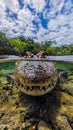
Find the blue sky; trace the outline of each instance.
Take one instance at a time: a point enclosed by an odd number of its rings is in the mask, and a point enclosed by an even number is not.
[[[57,45],[63,45],[73,44],[73,0],[0,0],[0,31],[4,32],[9,37],[16,37],[22,35],[22,36],[34,38],[34,40],[41,42],[44,41],[50,40],[54,41],[54,39],[57,43]]]

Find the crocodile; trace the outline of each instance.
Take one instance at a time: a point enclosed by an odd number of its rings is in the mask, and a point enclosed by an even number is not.
[[[73,130],[73,90],[73,76],[67,78],[67,73],[63,70],[59,68],[55,69],[55,64],[56,63],[48,61],[50,62],[45,61],[45,62],[42,60],[43,56],[46,60],[47,58],[45,54],[44,56],[44,52],[40,52],[36,55],[31,54],[33,53],[27,52],[24,57],[27,58],[27,57],[31,58],[31,56],[33,60],[18,61],[16,64],[16,69],[12,72],[7,75],[7,81],[13,85],[10,88],[10,84],[2,84],[2,89],[0,86],[0,129],[19,129],[38,130],[66,130]],[[37,59],[41,59],[41,61],[34,60],[35,58]],[[17,87],[13,84],[15,84],[19,87]],[[61,84],[61,87],[58,86]],[[67,82],[64,81],[66,81],[66,78],[67,80]],[[64,84],[63,83],[63,82],[66,82]],[[20,88],[20,92],[19,90]]]
[[[33,96],[40,96],[45,94],[49,92],[55,87],[57,83],[60,79],[61,77],[61,81],[63,76],[63,80],[66,74],[62,74],[66,72],[64,72],[60,74],[59,72],[59,75],[57,69],[55,69],[55,64],[54,62],[40,61],[36,62],[38,61],[34,61],[35,57],[36,59],[40,58],[42,59],[43,57],[46,58],[46,56],[43,51],[40,52],[36,55],[31,54],[33,53],[27,52],[26,54],[26,58],[28,57],[32,58],[30,57],[33,57],[33,61],[21,61],[18,63],[16,68],[13,74],[14,78],[14,79],[16,83],[19,87],[20,90],[26,94]]]

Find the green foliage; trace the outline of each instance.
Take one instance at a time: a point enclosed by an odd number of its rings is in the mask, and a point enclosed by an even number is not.
[[[56,41],[46,41],[41,43],[37,42],[36,41],[35,43],[33,39],[28,37],[29,38],[26,38],[22,36],[21,36],[17,38],[12,38],[8,39],[4,33],[0,32],[0,54],[15,54],[20,55],[18,54],[23,55],[24,55],[26,51],[30,51],[35,54],[40,51],[46,51],[44,52],[48,55],[73,55],[73,44],[67,46],[63,45],[64,46],[58,47],[59,46],[53,46],[53,43],[55,43],[55,45],[57,45]]]
[[[10,42],[10,44],[12,44],[15,51],[18,52],[23,53],[24,51],[24,46],[26,46],[27,42],[24,42],[18,38],[13,38],[9,40]]]
[[[0,54],[10,54],[14,53],[12,45],[9,43],[9,40],[4,33],[0,32]]]

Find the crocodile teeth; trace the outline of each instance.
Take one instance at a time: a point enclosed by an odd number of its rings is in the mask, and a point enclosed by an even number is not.
[[[49,83],[48,88],[51,88],[51,84],[50,85]]]
[[[28,92],[29,88],[28,88],[25,86],[21,85],[21,88]]]
[[[48,86],[44,87],[47,89],[48,89]]]
[[[26,86],[22,86],[20,87],[26,91],[26,92],[31,91],[33,91],[33,87]]]
[[[34,89],[33,85],[31,88],[30,86],[30,91],[33,91]]]
[[[46,89],[45,85],[44,87],[40,87],[40,91],[45,91]]]
[[[40,87],[40,91],[42,91],[42,87]]]
[[[54,85],[52,84],[47,85],[49,86],[30,86],[32,87],[28,86],[21,85],[21,88],[25,90],[27,92],[29,92],[32,91],[30,92],[38,90],[39,91],[44,92],[48,90],[51,90],[52,89]]]
[[[45,86],[42,88],[45,93],[46,88]]]

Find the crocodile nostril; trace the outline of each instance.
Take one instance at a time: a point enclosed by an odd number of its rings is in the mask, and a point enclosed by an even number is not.
[[[37,77],[36,76],[31,79],[33,83],[34,82],[37,82]]]

